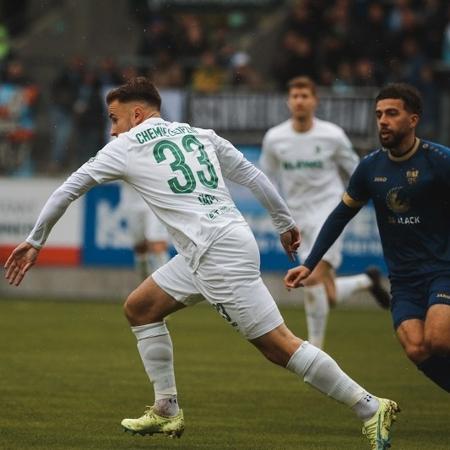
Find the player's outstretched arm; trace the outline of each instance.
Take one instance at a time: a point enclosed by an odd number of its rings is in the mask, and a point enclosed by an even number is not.
[[[301,242],[301,236],[298,228],[296,226],[280,234],[280,240],[283,247],[286,253],[291,261],[295,261],[295,256]]]
[[[27,242],[23,242],[14,249],[6,262],[5,267],[6,271],[5,276],[9,283],[9,284],[17,286],[20,284],[26,273],[35,263],[40,250],[35,248]]]
[[[5,265],[6,272],[5,276],[9,283],[16,286],[20,284],[26,273],[35,263],[41,248],[43,247],[53,227],[72,202],[92,187],[97,184],[95,180],[88,175],[84,173],[75,172],[57,189],[53,192],[42,209],[34,227],[27,239],[13,250]]]
[[[311,270],[306,267],[302,265],[291,269],[290,268],[284,278],[284,282],[287,289],[296,288],[303,285],[303,281],[311,274]]]

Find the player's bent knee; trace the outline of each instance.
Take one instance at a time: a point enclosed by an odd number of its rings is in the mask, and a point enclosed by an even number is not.
[[[128,296],[124,304],[124,313],[130,324],[134,325],[139,324],[143,321],[145,323],[150,323],[162,321],[163,317],[159,313],[156,308],[153,307],[153,302],[147,298],[143,298],[142,294],[137,289]]]
[[[407,356],[413,363],[417,364],[421,362],[429,356],[430,352],[430,351],[428,347],[425,343],[421,343],[419,344],[410,344],[405,346],[404,349]]]
[[[283,324],[283,325],[261,337],[251,341],[269,361],[280,366],[285,367],[292,356],[302,343],[302,340],[297,337]]]

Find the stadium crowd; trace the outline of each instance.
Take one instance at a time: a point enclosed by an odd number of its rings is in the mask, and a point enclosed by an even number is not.
[[[32,136],[38,91],[49,95],[44,114],[50,127],[48,164],[43,169],[54,174],[76,166],[95,152],[104,141],[106,121],[102,119],[104,89],[136,74],[149,75],[159,88],[191,89],[196,92],[213,93],[228,89],[265,90],[282,91],[288,79],[298,75],[309,75],[319,84],[341,92],[350,90],[355,86],[379,86],[391,81],[405,81],[418,87],[424,97],[426,115],[421,126],[430,137],[435,131],[439,93],[435,78],[437,65],[450,67],[450,6],[446,0],[296,0],[275,11],[273,24],[268,29],[274,50],[270,56],[262,58],[255,33],[265,13],[240,12],[197,14],[188,13],[166,14],[148,10],[148,2],[130,1],[131,15],[143,26],[132,64],[122,65],[120,61],[108,58],[93,66],[81,57],[72,57],[47,86],[40,86],[31,81],[30,68],[26,70],[18,52],[9,51],[7,21],[0,25],[0,94],[11,85],[22,88],[33,85],[33,96],[22,103],[28,120],[27,127]],[[5,119],[12,97],[0,95],[1,121]],[[10,172],[3,162],[0,150],[0,173]],[[84,144],[72,138],[82,129]]]

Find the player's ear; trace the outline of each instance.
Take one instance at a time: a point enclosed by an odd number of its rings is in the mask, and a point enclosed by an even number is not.
[[[411,128],[416,128],[418,125],[420,118],[421,117],[417,114],[411,114],[410,118],[410,122]]]
[[[132,119],[134,123],[134,125],[137,125],[144,121],[144,113],[143,108],[139,105],[137,105],[133,107],[132,114]]]

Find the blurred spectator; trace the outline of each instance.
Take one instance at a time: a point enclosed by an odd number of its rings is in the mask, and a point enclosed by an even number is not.
[[[226,73],[217,63],[216,58],[213,52],[208,50],[202,54],[199,67],[192,72],[192,87],[196,92],[209,93],[216,92],[223,88],[226,78]]]
[[[213,29],[211,33],[210,40],[209,44],[211,49],[215,54],[217,58],[218,64],[224,67],[229,63],[232,57],[235,52],[235,46],[231,42],[229,35],[230,31],[224,24]]]
[[[447,24],[444,30],[443,36],[442,53],[442,59],[446,64],[450,65],[450,5],[448,6],[447,19],[448,19]]]
[[[0,2],[0,15],[4,20],[6,26],[11,36],[16,36],[20,34],[26,30],[27,19],[28,7],[29,0],[15,0],[13,1],[6,1]]]
[[[159,51],[164,49],[172,53],[176,53],[175,38],[172,28],[169,24],[167,20],[161,17],[154,17],[145,29],[138,47],[138,56],[142,58],[144,63],[146,59],[150,60]]]
[[[351,32],[350,9],[350,5],[349,0],[336,0],[333,6],[325,10],[325,29],[336,36],[338,36],[342,39],[347,39]]]
[[[77,166],[81,165],[98,152],[103,147],[104,141],[105,121],[104,106],[104,102],[100,83],[96,73],[92,69],[85,71],[75,104],[74,108],[76,120],[77,134],[80,138],[77,140],[76,161]]]
[[[74,105],[77,98],[82,80],[84,76],[85,67],[85,63],[83,59],[79,57],[74,57],[69,62],[61,71],[51,84],[50,126],[51,134],[51,151],[49,169],[50,173],[57,173],[67,166],[69,158],[70,150],[69,145],[74,126]]]
[[[201,56],[209,49],[207,37],[204,29],[198,17],[191,15],[186,15],[181,18],[180,24],[179,49],[179,53],[182,57],[184,61],[186,71],[185,75],[186,79],[189,79]]]
[[[422,6],[420,13],[424,27],[424,37],[423,48],[427,49],[427,56],[432,59],[439,59],[441,56],[441,51],[444,31],[446,23],[446,12],[445,2],[438,0],[424,0]]]
[[[0,23],[0,70],[2,69],[4,61],[6,61],[10,54],[11,49],[10,48],[10,42],[9,33],[7,28],[5,24]]]
[[[231,59],[231,86],[238,88],[255,89],[259,89],[263,87],[263,82],[262,78],[254,68],[250,65],[250,56],[244,52],[236,52]]]
[[[282,43],[280,51],[275,57],[275,61],[273,73],[280,89],[285,89],[286,82],[295,76],[306,75],[313,79],[317,78],[315,57],[313,53],[312,44],[309,38],[298,34],[293,31],[287,31],[282,38]]]
[[[355,62],[354,71],[354,85],[361,87],[372,87],[380,85],[380,82],[377,78],[375,74],[375,69],[373,61],[367,58],[360,58]]]
[[[328,87],[332,87],[335,77],[334,72],[327,67],[326,68],[325,66],[320,68],[318,78],[318,84],[322,86]]]
[[[417,81],[416,86],[422,94],[423,100],[423,111],[419,125],[419,133],[423,138],[432,140],[436,139],[438,129],[439,107],[439,95],[437,85],[435,81],[432,67],[428,64],[424,64],[420,69],[419,77]]]
[[[166,49],[160,49],[158,52],[154,61],[154,66],[149,71],[148,75],[158,88],[171,87],[182,87],[184,84],[184,74],[182,66],[176,61],[175,61],[170,52]]]
[[[31,163],[31,155],[32,145],[35,135],[35,113],[34,109],[38,96],[38,88],[29,78],[21,61],[14,59],[7,63],[3,82],[0,85],[0,171],[10,174],[19,173],[28,174],[32,170]]]
[[[287,31],[293,31],[309,38],[311,42],[315,42],[321,29],[320,25],[317,21],[318,17],[314,15],[310,2],[306,0],[296,0],[290,9],[285,21],[284,28]]]
[[[22,62],[17,59],[13,59],[7,63],[3,81],[5,83],[17,86],[24,86],[30,83],[30,80],[28,76],[25,72],[25,69]]]
[[[139,75],[139,71],[136,66],[129,65],[123,68],[122,68],[120,76],[122,81],[120,82],[124,82],[131,78],[133,78]]]
[[[122,80],[121,74],[119,69],[115,61],[112,57],[106,57],[100,62],[100,66],[98,72],[98,79],[100,84],[104,87],[108,87],[115,86],[121,84]]]
[[[339,64],[336,77],[333,82],[333,88],[336,92],[340,92],[344,93],[351,89],[351,88],[355,83],[353,76],[353,71],[352,66],[348,61],[344,61]]]
[[[337,35],[328,34],[323,37],[322,44],[322,48],[320,54],[320,59],[321,65],[325,66],[335,72],[337,71],[338,66],[340,62],[350,57],[351,53],[348,45],[347,44],[346,40],[342,38]]]
[[[419,46],[419,42],[415,39],[411,37],[407,37],[402,43],[401,52],[401,58],[404,62],[403,63],[402,76],[403,80],[414,85],[417,85],[421,76],[421,70],[425,63],[426,63],[426,59]]]
[[[394,32],[399,32],[403,28],[404,12],[409,9],[410,5],[410,0],[394,0],[394,4],[389,14],[388,19],[388,25],[390,30]]]
[[[362,18],[356,25],[356,31],[353,43],[356,53],[360,56],[366,56],[372,59],[380,61],[390,52],[390,45],[386,45],[386,42],[389,38],[387,33],[386,16],[384,6],[378,2],[374,2],[369,5],[367,11],[367,17]]]

